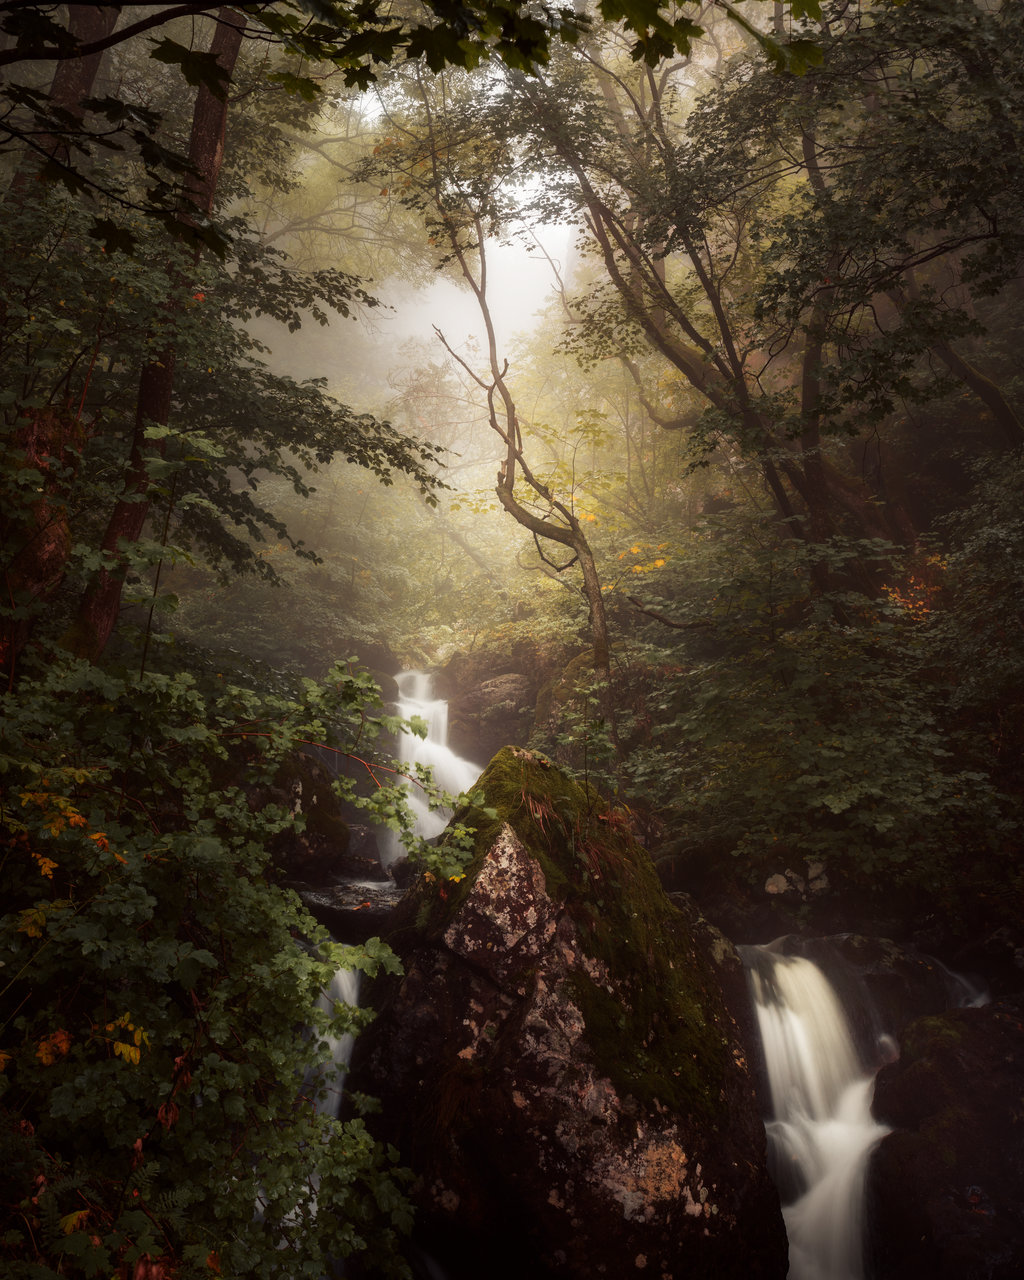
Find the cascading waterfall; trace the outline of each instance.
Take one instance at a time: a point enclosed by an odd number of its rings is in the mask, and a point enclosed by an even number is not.
[[[862,1064],[840,1002],[821,969],[807,958],[784,955],[767,947],[741,948],[756,1011],[770,1088],[772,1118],[766,1123],[770,1162],[781,1195],[790,1248],[789,1280],[862,1280],[865,1177],[870,1150],[889,1130],[874,1121],[870,1111],[874,1075]]]
[[[455,794],[469,790],[476,782],[482,770],[478,765],[458,757],[448,746],[448,702],[433,696],[431,675],[420,671],[406,671],[396,677],[399,690],[398,713],[403,718],[419,717],[427,723],[426,739],[409,732],[400,734],[397,751],[398,758],[409,763],[430,766],[436,783],[447,792]],[[432,812],[421,792],[414,785],[410,789],[409,804],[415,818],[415,833],[429,838],[441,833],[448,821],[448,815],[441,811]],[[382,844],[381,863],[386,867],[403,855],[403,850],[397,834],[390,833]]]
[[[354,1043],[354,1036],[348,1032],[339,1037],[327,1035],[323,1038],[330,1048],[330,1059],[323,1065],[315,1082],[311,1079],[307,1082],[310,1087],[316,1082],[320,1094],[314,1106],[319,1113],[337,1117],[339,1112],[344,1085],[344,1078],[350,1062]],[[335,1004],[339,1002],[352,1006],[358,1006],[360,978],[358,971],[340,968],[335,973],[329,986],[321,992],[317,1002],[319,1008],[329,1014],[334,1012]]]

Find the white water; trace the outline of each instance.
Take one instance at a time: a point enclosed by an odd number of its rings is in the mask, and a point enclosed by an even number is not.
[[[870,1149],[889,1131],[874,1121],[870,1113],[874,1077],[862,1065],[841,1006],[825,975],[812,961],[759,948],[743,948],[763,1044],[773,1113],[766,1125],[770,1157],[783,1200],[790,1250],[789,1280],[863,1280],[864,1183]]]
[[[327,1035],[323,1037],[330,1047],[330,1062],[323,1066],[319,1080],[321,1088],[326,1090],[314,1103],[318,1112],[336,1117],[339,1112],[345,1076],[351,1057],[354,1040],[353,1034],[347,1033],[339,1037]],[[359,973],[353,970],[337,969],[330,985],[318,997],[318,1008],[329,1014],[333,1014],[337,1002],[357,1007],[359,1000]]]
[[[448,746],[448,703],[433,696],[431,675],[418,671],[406,671],[396,677],[399,689],[398,712],[402,718],[420,717],[427,723],[426,739],[407,732],[400,735],[397,752],[398,758],[411,765],[420,764],[431,767],[436,784],[449,793],[456,794],[472,789],[482,771],[481,767],[457,756]],[[431,811],[421,789],[412,782],[409,786],[409,803],[415,817],[415,833],[428,838],[438,835],[446,826],[450,816],[447,810]],[[403,855],[403,850],[397,834],[389,833],[382,843],[381,862],[386,867]]]

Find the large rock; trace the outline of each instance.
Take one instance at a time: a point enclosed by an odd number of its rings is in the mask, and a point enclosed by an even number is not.
[[[873,1109],[878,1119],[895,1127],[874,1153],[868,1177],[874,1277],[878,1280],[905,1280],[909,1276],[927,1276],[934,1280],[1014,1280],[1024,1274],[1024,1005],[1009,1001],[978,1008],[959,1009],[913,1022],[903,1036],[900,1059],[879,1072]]]
[[[480,782],[495,818],[477,810],[461,816],[478,827],[476,858],[461,883],[419,883],[399,909],[404,924],[389,939],[403,959],[406,974],[377,995],[378,1018],[357,1044],[356,1084],[382,1099],[381,1135],[394,1141],[419,1178],[414,1190],[428,1247],[455,1277],[657,1277],[661,1280],[781,1277],[786,1273],[786,1245],[778,1198],[765,1169],[765,1140],[745,1048],[721,994],[714,963],[695,940],[699,930],[665,898],[649,861],[616,815],[530,752],[506,748],[491,763]]]

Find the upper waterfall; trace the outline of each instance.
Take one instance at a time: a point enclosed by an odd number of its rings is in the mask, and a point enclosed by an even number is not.
[[[406,730],[399,735],[397,754],[399,759],[412,765],[430,766],[437,785],[453,795],[472,789],[483,767],[459,757],[448,746],[448,701],[433,697],[433,680],[428,672],[412,670],[400,673],[396,678],[398,689],[398,713],[405,720],[416,717],[426,722],[427,730],[425,738]],[[432,811],[421,790],[412,784],[409,789],[409,805],[415,817],[415,833],[428,838],[439,835],[449,818],[444,811]],[[387,867],[402,855],[403,850],[397,834],[390,833],[382,849],[381,860]]]

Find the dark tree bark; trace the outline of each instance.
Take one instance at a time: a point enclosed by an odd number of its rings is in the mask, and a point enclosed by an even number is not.
[[[174,381],[175,351],[171,344],[140,371],[134,429],[122,493],[111,514],[100,546],[113,565],[96,573],[83,594],[67,644],[77,654],[94,662],[100,658],[116,624],[129,560],[125,547],[140,538],[151,508],[149,464],[164,455],[163,441],[148,441],[146,431],[151,425],[166,426],[170,416]],[[194,171],[188,182],[179,219],[187,226],[199,216],[211,213],[224,152],[227,102],[204,85],[198,89],[193,112],[189,159]],[[217,17],[218,24],[210,48],[228,79],[233,72],[248,19],[233,9],[222,8]]]
[[[37,470],[43,478],[38,497],[23,513],[3,521],[5,603],[12,607],[11,617],[0,620],[0,670],[13,680],[16,663],[29,638],[38,608],[52,598],[62,582],[72,543],[66,506],[60,496],[67,488],[68,476],[75,473],[85,436],[80,409],[68,404],[23,410],[24,425],[15,432],[14,449],[25,456],[23,466]],[[55,106],[80,119],[83,114],[82,101],[91,94],[101,66],[102,51],[84,58],[58,63],[49,93]],[[68,31],[81,45],[100,40],[112,33],[118,19],[118,8],[89,5],[68,5]],[[21,205],[31,200],[35,173],[39,159],[67,158],[67,142],[53,134],[40,139],[37,152],[24,155],[11,183],[11,199]]]

